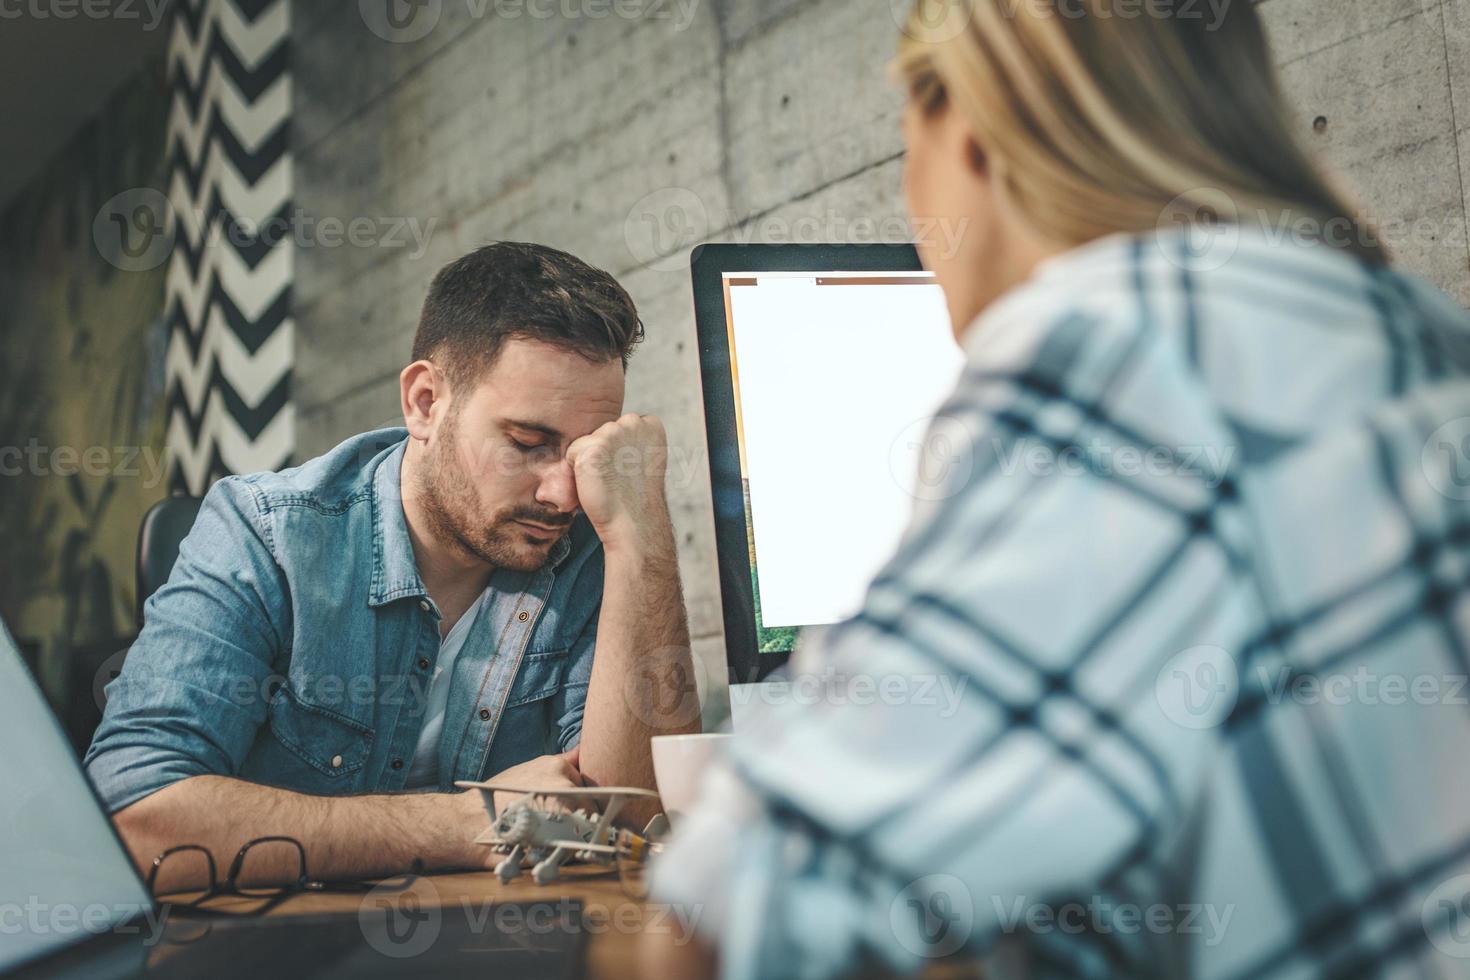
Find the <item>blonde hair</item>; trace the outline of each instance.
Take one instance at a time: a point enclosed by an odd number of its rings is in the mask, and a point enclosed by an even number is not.
[[[1279,89],[1263,31],[1250,0],[1234,0],[1217,19],[1200,5],[1190,5],[1200,16],[1188,16],[1171,0],[1126,0],[1133,16],[1123,16],[1120,0],[915,0],[892,70],[921,111],[932,113],[951,103],[964,114],[998,179],[1022,214],[1048,239],[1075,246],[1112,233],[1153,231],[1180,215],[1187,219],[1262,220],[1284,229],[1306,217],[1323,241],[1375,264],[1387,264],[1387,253],[1368,224],[1353,215],[1294,138],[1292,118]]]

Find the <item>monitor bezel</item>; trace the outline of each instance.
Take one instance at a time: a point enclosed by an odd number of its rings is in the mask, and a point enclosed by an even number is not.
[[[691,273],[705,417],[719,583],[729,681],[733,684],[761,681],[789,660],[790,653],[759,653],[757,639],[741,475],[723,279],[727,274],[793,272],[883,272],[906,273],[925,271],[913,244],[743,244],[711,243],[695,247],[691,255]]]

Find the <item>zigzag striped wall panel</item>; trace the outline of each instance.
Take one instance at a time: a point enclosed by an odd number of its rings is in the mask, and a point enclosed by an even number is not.
[[[166,282],[166,315],[171,327],[166,363],[170,490],[200,495],[220,476],[286,466],[294,450],[294,414],[291,397],[294,332],[290,311],[293,270],[293,163],[288,144],[292,102],[289,0],[183,0],[176,4],[168,55],[171,103],[168,133],[169,200],[177,231]]]

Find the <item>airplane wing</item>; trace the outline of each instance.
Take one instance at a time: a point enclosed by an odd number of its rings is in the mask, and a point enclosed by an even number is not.
[[[492,782],[457,781],[454,786],[464,789],[476,789],[489,792],[501,792],[525,794],[547,797],[579,797],[595,799],[632,798],[658,799],[658,793],[647,789],[631,787],[571,787],[554,789],[521,787]]]
[[[636,861],[642,861],[650,854],[660,852],[661,846],[635,835],[624,845],[596,844],[566,840],[555,841],[548,845],[574,851],[584,851],[603,854],[627,856]]]
[[[610,845],[594,844],[572,840],[559,840],[550,842],[546,846],[575,852],[584,851],[617,855],[620,851],[617,847]]]

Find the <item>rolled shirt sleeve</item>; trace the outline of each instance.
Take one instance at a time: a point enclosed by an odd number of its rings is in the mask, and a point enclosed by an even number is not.
[[[247,479],[232,477],[217,481],[208,492],[167,583],[145,603],[145,627],[129,651],[120,675],[108,685],[104,718],[85,756],[85,768],[109,812],[115,812],[177,781],[197,775],[236,775],[267,715],[267,685],[288,646],[290,605],[283,575],[273,556],[269,528],[253,485]]]

